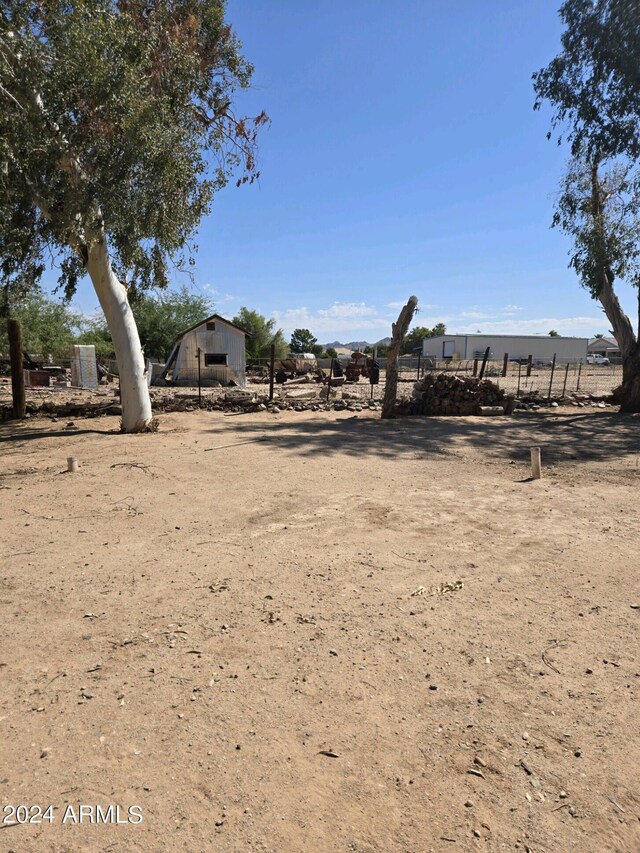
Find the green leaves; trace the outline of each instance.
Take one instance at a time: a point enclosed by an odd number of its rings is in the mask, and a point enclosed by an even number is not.
[[[570,263],[578,275],[582,285],[589,290],[593,298],[599,298],[604,273],[612,285],[616,277],[637,285],[640,278],[640,172],[625,158],[602,164],[598,160],[590,161],[585,158],[573,158],[562,181],[553,223],[571,237],[573,246]]]
[[[154,294],[140,293],[130,302],[142,345],[146,356],[164,360],[169,355],[175,339],[179,332],[203,320],[214,311],[213,302],[207,297],[190,291],[188,287],[184,286],[176,291],[168,291]],[[90,330],[83,335],[82,343],[94,343],[98,349],[104,352],[106,343],[112,348],[110,335],[104,319],[96,318],[90,325]]]
[[[281,329],[275,329],[276,321],[272,318],[268,320],[256,311],[241,307],[237,315],[233,318],[232,322],[249,333],[251,337],[246,339],[246,355],[247,361],[269,358],[272,344],[276,347],[275,355],[277,359],[283,358],[289,352]]]
[[[312,353],[319,356],[322,352],[322,346],[317,343],[317,340],[308,329],[297,329],[293,331],[289,346],[291,352],[296,353]]]
[[[623,153],[635,158],[640,157],[640,78],[638,71],[640,60],[640,4],[631,0],[565,0],[559,12],[565,27],[562,37],[562,52],[545,67],[533,75],[536,96],[535,109],[539,108],[544,100],[549,101],[554,110],[553,129],[561,133],[565,131],[572,147],[572,155],[615,157]]]
[[[3,280],[38,278],[39,270],[22,248],[25,242],[11,223],[17,209],[28,212],[28,232],[39,257],[45,243],[68,258],[61,281],[69,293],[75,288],[84,245],[107,234],[115,267],[132,287],[165,286],[168,263],[189,257],[189,241],[215,194],[239,170],[241,184],[257,177],[255,150],[258,131],[268,120],[264,113],[252,120],[235,118],[232,107],[235,91],[248,86],[253,68],[240,54],[240,45],[224,17],[224,0],[68,0],[7,0],[0,12],[0,166],[0,239],[11,260],[9,273],[2,268]]]
[[[83,316],[73,311],[65,302],[48,299],[41,291],[37,290],[21,300],[19,304],[11,307],[11,316],[20,321],[22,334],[23,348],[29,353],[46,355],[51,354],[55,357],[68,358],[70,345],[77,339],[78,332],[83,328],[86,322]],[[0,326],[0,351],[8,352],[7,326],[4,321]]]
[[[402,349],[402,354],[412,354],[417,348],[421,349],[423,339],[433,337],[440,336],[446,334],[446,326],[442,323],[438,323],[433,328],[425,327],[415,327],[408,333],[404,339]]]

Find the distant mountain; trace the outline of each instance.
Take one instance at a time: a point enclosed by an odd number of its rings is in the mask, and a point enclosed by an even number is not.
[[[362,350],[367,347],[383,346],[388,346],[391,342],[391,337],[386,337],[374,343],[372,343],[365,341],[353,341],[345,343],[338,341],[322,344],[325,349],[331,347],[335,349],[342,348],[354,351]]]

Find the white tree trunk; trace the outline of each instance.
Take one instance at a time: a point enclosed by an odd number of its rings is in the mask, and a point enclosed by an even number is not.
[[[152,419],[152,412],[144,358],[136,323],[127,296],[126,289],[116,276],[111,266],[105,238],[103,236],[89,247],[86,266],[105,316],[113,341],[119,371],[122,412],[122,430],[128,433],[145,431],[151,427]]]

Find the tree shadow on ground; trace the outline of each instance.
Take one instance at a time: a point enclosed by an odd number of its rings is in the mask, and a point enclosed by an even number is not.
[[[105,430],[86,428],[85,429],[59,430],[44,429],[34,431],[32,423],[28,426],[20,422],[15,421],[0,425],[0,443],[28,441],[40,439],[65,437],[90,434],[99,435],[111,435],[120,434],[120,430]]]
[[[541,445],[544,462],[554,464],[577,461],[604,461],[640,452],[640,416],[605,412],[582,413],[574,415],[554,415],[530,412],[511,417],[482,418],[476,417],[410,417],[385,420],[364,417],[291,420],[284,421],[270,420],[263,423],[245,422],[240,417],[232,421],[237,442],[259,435],[280,449],[306,456],[321,454],[333,456],[369,454],[386,458],[429,455],[440,456],[464,456],[475,451],[489,458],[528,461],[530,446]],[[228,422],[218,424],[207,432],[222,445],[231,441]]]

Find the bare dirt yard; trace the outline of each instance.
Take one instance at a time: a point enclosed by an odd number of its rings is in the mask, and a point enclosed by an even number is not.
[[[214,411],[163,415],[158,434],[120,436],[116,417],[77,421],[74,432],[43,418],[0,427],[1,578],[0,719],[2,725],[0,850],[4,851],[376,851],[532,851],[538,853],[640,851],[640,558],[640,418],[593,410],[559,411],[498,418],[380,420],[378,414],[343,412],[229,415]],[[544,479],[529,481],[529,446],[541,445]],[[78,456],[80,472],[66,474],[66,457]]]

